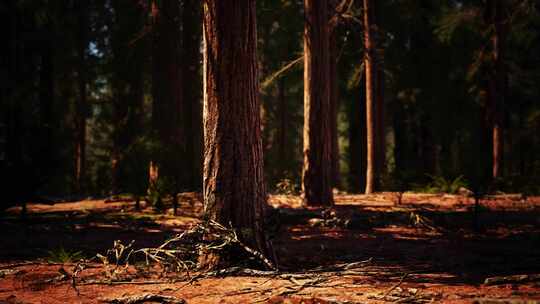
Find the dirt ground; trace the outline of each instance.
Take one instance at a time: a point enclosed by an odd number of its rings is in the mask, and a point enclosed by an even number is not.
[[[270,202],[279,212],[280,229],[275,232],[274,245],[280,260],[280,273],[272,275],[235,274],[194,279],[190,280],[156,270],[140,273],[134,266],[123,270],[122,278],[111,282],[103,265],[97,262],[89,263],[82,271],[68,258],[91,257],[110,249],[114,240],[135,241],[134,247],[156,247],[172,236],[198,223],[202,205],[196,193],[183,193],[177,217],[170,210],[163,214],[156,214],[150,207],[136,212],[133,202],[93,200],[59,203],[53,205],[29,204],[27,217],[21,220],[19,208],[12,208],[0,216],[0,303],[101,303],[127,296],[149,294],[166,297],[153,303],[165,303],[173,297],[191,303],[503,303],[540,303],[540,197],[522,197],[518,195],[499,195],[482,199],[480,208],[474,209],[474,199],[461,196],[405,193],[400,204],[396,193],[383,193],[369,196],[336,194],[336,206],[331,209],[303,208],[299,197],[276,195],[270,197]],[[501,284],[484,284],[487,277],[507,277],[512,275],[523,275]]]

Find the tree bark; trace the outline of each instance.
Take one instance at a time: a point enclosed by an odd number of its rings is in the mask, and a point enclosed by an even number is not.
[[[365,54],[364,58],[366,74],[366,119],[367,141],[367,157],[366,180],[365,194],[369,194],[373,193],[376,179],[376,135],[375,114],[376,72],[375,53],[376,47],[373,38],[372,20],[373,16],[372,0],[363,0],[364,8],[363,18],[364,24],[364,46]]]
[[[266,204],[266,192],[263,173],[263,152],[261,139],[259,90],[256,48],[257,44],[256,23],[256,2],[251,0],[226,1],[214,0],[204,0],[204,111],[203,115],[204,131],[204,176],[203,181],[204,211],[207,218],[227,226],[231,225],[238,232],[242,242],[255,249],[271,260],[273,259],[271,242],[264,235],[264,220]],[[199,260],[200,266],[206,268],[220,267],[231,263],[235,256],[221,251],[204,253]]]
[[[328,8],[327,0],[305,0],[304,62],[304,159],[302,181],[304,203],[309,206],[333,206],[332,181],[332,148],[330,118],[330,109],[329,58]]]

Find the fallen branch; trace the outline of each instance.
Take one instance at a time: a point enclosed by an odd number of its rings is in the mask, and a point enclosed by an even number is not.
[[[172,284],[176,282],[174,281],[155,280],[145,281],[120,281],[100,280],[91,280],[89,281],[79,282],[78,285],[145,285],[166,284]]]
[[[117,304],[135,304],[149,302],[155,302],[171,304],[184,304],[187,302],[182,299],[170,296],[166,296],[154,294],[147,293],[141,295],[127,296],[116,298],[103,298],[99,300],[104,303]]]
[[[490,277],[485,279],[484,284],[487,285],[510,284],[523,283],[533,282],[536,281],[540,281],[540,274],[531,274],[529,275],[520,275],[502,276]]]
[[[399,282],[395,284],[385,292],[381,299],[385,299],[391,292],[401,285],[404,281],[406,277],[410,275],[410,273],[405,273],[401,278]]]

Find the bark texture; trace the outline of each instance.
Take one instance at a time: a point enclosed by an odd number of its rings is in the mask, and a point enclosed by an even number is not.
[[[304,157],[302,180],[302,187],[304,194],[304,203],[309,206],[328,206],[333,204],[332,183],[332,148],[330,118],[330,84],[328,80],[329,74],[329,46],[328,17],[328,4],[326,0],[305,0],[304,63]]]
[[[271,246],[264,234],[264,219],[266,204],[266,192],[263,174],[263,154],[260,125],[260,106],[256,48],[257,42],[255,1],[249,0],[228,1],[206,0],[204,4],[204,111],[203,115],[204,131],[204,175],[203,182],[204,210],[207,218],[236,229],[243,242],[273,260]],[[210,268],[227,264],[235,257],[214,253],[208,253],[200,259],[200,266]]]

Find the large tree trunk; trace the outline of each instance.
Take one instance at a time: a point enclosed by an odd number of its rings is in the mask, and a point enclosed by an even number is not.
[[[88,40],[88,12],[87,14],[88,6],[85,0],[78,1],[79,19],[78,44],[77,48],[78,54],[78,80],[79,98],[76,105],[76,121],[75,156],[75,189],[77,193],[82,193],[84,192],[86,168],[86,126],[87,90],[87,76],[86,51]]]
[[[373,17],[373,4],[371,0],[364,0],[364,11],[363,15],[364,27],[364,46],[365,54],[364,58],[366,74],[366,119],[367,141],[367,157],[366,180],[365,194],[370,194],[375,190],[376,172],[376,143],[375,107],[376,81],[377,70],[375,60],[375,53],[376,47],[373,38],[373,25],[372,21]]]
[[[328,79],[329,75],[329,51],[328,16],[328,6],[326,0],[305,0],[305,19],[304,46],[304,156],[302,183],[305,204],[311,206],[321,205],[326,206],[333,205],[332,184],[332,148],[330,118],[330,87]]]
[[[263,173],[263,152],[261,139],[259,89],[256,49],[257,43],[255,1],[249,0],[230,1],[206,0],[204,4],[204,167],[203,189],[204,201],[204,211],[207,218],[238,230],[241,241],[273,260],[271,244],[264,235],[264,220],[266,204],[266,192]],[[201,267],[211,268],[229,264],[235,256],[222,252],[208,252],[202,255],[199,261]]]
[[[200,0],[183,0],[183,47],[182,47],[184,63],[182,66],[182,77],[184,84],[184,94],[183,98],[184,104],[184,111],[185,133],[189,138],[186,143],[186,164],[188,173],[186,187],[191,190],[200,190],[202,187],[202,149],[203,145],[202,130],[202,108],[201,99],[202,87],[201,78],[199,73],[200,67],[201,17],[201,4]]]

